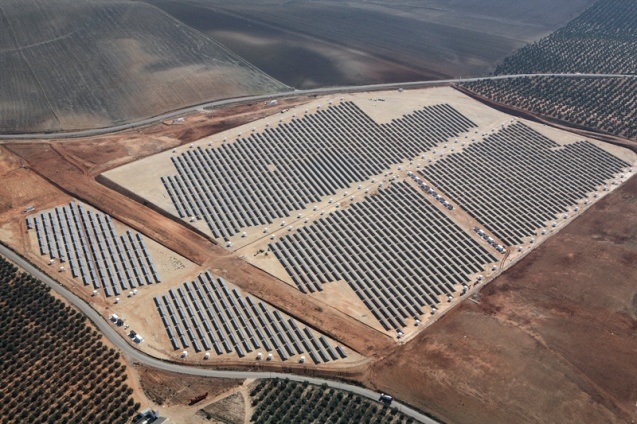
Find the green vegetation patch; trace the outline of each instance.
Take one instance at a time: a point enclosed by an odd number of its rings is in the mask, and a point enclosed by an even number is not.
[[[335,424],[356,423],[413,423],[414,419],[401,413],[396,409],[349,392],[330,388],[326,385],[318,386],[312,385],[307,382],[300,383],[288,380],[273,379],[271,380],[262,380],[250,393],[254,410],[251,421],[255,423],[331,423]]]
[[[74,423],[93,422],[128,423],[139,407],[131,396],[133,390],[125,384],[127,376],[118,352],[106,346],[100,341],[101,335],[87,325],[83,316],[50,294],[50,289],[37,279],[25,273],[20,273],[16,267],[0,257],[0,326],[2,333],[0,344],[0,413],[3,423]]]

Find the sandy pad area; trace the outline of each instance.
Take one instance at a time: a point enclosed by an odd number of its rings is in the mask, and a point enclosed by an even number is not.
[[[477,125],[476,129],[439,145],[414,158],[393,166],[383,173],[340,190],[334,196],[326,197],[302,210],[292,211],[289,217],[278,219],[269,224],[245,228],[228,242],[218,239],[230,252],[294,287],[291,278],[272,254],[268,255],[268,245],[296,227],[302,227],[327,216],[335,210],[344,209],[373,193],[381,183],[392,181],[410,181],[407,174],[429,164],[428,158],[435,158],[449,144],[456,151],[462,151],[465,145],[477,141],[503,127],[519,120],[490,108],[451,88],[429,88],[431,89],[347,94],[318,98],[302,106],[285,110],[279,115],[272,116],[201,139],[190,144],[160,153],[104,173],[105,177],[122,186],[172,214],[176,211],[159,177],[176,174],[170,158],[183,151],[197,147],[218,148],[252,132],[260,132],[291,120],[346,101],[353,102],[378,124],[385,124],[427,106],[446,103],[453,107]],[[384,332],[378,323],[345,283],[336,282],[325,285],[325,290],[312,296],[334,306],[379,331]],[[487,265],[484,272],[471,275],[473,281],[471,288],[479,288],[556,232],[589,206],[592,202],[571,213],[568,220],[560,220],[558,227],[548,229],[528,243],[528,247],[513,251],[497,262]],[[583,138],[577,135],[520,119],[528,126],[562,145],[570,144]],[[455,204],[454,211],[447,214],[481,244],[488,246],[485,241],[473,233],[472,229],[478,222]],[[630,163],[637,163],[637,155],[625,149],[594,141],[595,144]],[[408,340],[436,319],[428,314],[421,317],[424,325],[417,327],[410,325],[404,337]],[[212,236],[205,221],[186,218],[188,224]],[[457,298],[450,302],[443,301],[440,306],[442,313],[461,300]],[[601,194],[601,198],[617,186],[608,181],[609,189]],[[624,180],[631,175],[632,171],[623,176]],[[389,336],[396,336],[391,332],[386,332]]]

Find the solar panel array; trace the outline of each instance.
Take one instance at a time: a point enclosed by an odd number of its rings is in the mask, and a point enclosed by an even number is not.
[[[562,146],[522,123],[518,122],[502,129],[479,142],[473,143],[460,152],[453,153],[422,169],[421,174],[439,188],[495,235],[508,245],[520,245],[524,238],[534,235],[537,229],[542,227],[582,199],[630,164],[587,141],[580,141]]]
[[[260,349],[270,352],[276,351],[282,360],[286,360],[295,355],[308,354],[314,363],[327,362],[347,357],[344,351],[340,346],[333,347],[324,336],[317,336],[307,327],[297,321],[282,314],[279,310],[264,302],[250,296],[244,296],[234,287],[220,278],[215,278],[208,272],[199,275],[193,282],[186,282],[180,287],[169,290],[168,294],[153,298],[174,350],[193,347],[196,352],[213,349],[219,355],[235,352],[239,357],[243,357],[248,353]]]
[[[228,238],[239,232],[242,228],[270,223],[275,219],[289,216],[292,211],[305,209],[309,203],[316,202],[356,182],[361,182],[388,169],[392,165],[413,158],[432,147],[476,126],[448,104],[429,106],[386,124],[377,124],[352,102],[343,102],[279,125],[223,145],[218,148],[195,148],[171,158],[178,175],[162,177],[162,181],[180,217],[193,217],[205,219],[214,237]]]
[[[141,234],[128,231],[119,237],[109,215],[91,211],[72,201],[71,203],[27,218],[27,227],[35,229],[41,254],[69,265],[73,278],[81,277],[85,286],[90,284],[96,289],[102,287],[107,296],[120,295],[122,291],[132,289],[146,284],[159,283],[161,280]]]
[[[490,253],[430,202],[425,195],[405,182],[397,182],[375,195],[367,196],[364,201],[352,204],[348,209],[336,211],[293,233],[288,233],[269,246],[299,289],[304,292],[322,290],[322,284],[338,280],[345,280],[385,329],[397,329],[406,327],[405,318],[412,317],[417,318],[422,315],[424,306],[434,306],[441,302],[438,297],[456,292],[454,286],[468,282],[470,274],[481,272],[486,264],[497,260]]]

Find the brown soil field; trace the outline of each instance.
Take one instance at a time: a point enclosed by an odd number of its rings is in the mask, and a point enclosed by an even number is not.
[[[208,401],[241,385],[243,380],[216,378],[199,377],[172,373],[162,371],[139,364],[134,364],[141,386],[149,398],[158,405],[166,406],[175,405],[187,405],[191,399],[208,391]]]
[[[27,206],[32,206],[37,209],[42,209],[49,205],[58,203],[63,197],[56,188],[28,169],[26,162],[12,154],[4,148],[0,146],[0,178],[2,182],[0,185],[0,222],[14,217],[16,211],[21,213]]]
[[[54,206],[68,201],[70,197],[31,170],[26,162],[10,152],[4,147],[0,146],[0,199],[0,239],[6,243],[9,243],[24,252],[30,253],[30,246],[27,240],[24,219],[27,215],[26,208],[32,206],[36,211]]]
[[[208,420],[203,413],[203,409],[219,404],[223,405],[228,397],[238,395],[244,398],[248,380],[200,377],[164,372],[135,363],[132,367],[139,387],[148,398],[148,402],[141,407],[148,406],[160,412],[161,416],[168,416],[172,422],[179,424],[198,424],[224,422],[215,420]],[[245,404],[240,408],[226,408],[226,412],[233,412],[237,415],[245,414],[246,408]],[[208,393],[207,398],[193,405],[189,405],[190,400],[204,393]]]
[[[588,211],[482,290],[477,303],[467,300],[402,349],[377,362],[370,370],[365,382],[432,413],[447,422],[495,423],[528,422],[630,422],[637,395],[637,231],[637,177],[591,207]]]
[[[207,406],[207,407],[199,411],[198,414],[215,422],[234,424],[243,424],[246,420],[246,400],[243,393],[238,392],[224,398]]]
[[[167,416],[174,422],[180,424],[226,423],[250,423],[249,418],[252,414],[253,408],[250,403],[249,391],[256,385],[255,380],[249,379],[245,380],[239,379],[212,378],[200,377],[164,372],[135,363],[130,367],[134,376],[131,382],[141,388],[147,397],[145,405],[159,411],[162,416]],[[190,406],[190,400],[203,393],[209,393],[205,399]]]

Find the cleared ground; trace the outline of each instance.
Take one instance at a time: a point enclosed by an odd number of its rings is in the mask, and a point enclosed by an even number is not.
[[[176,215],[176,208],[159,177],[173,174],[171,158],[198,149],[228,149],[235,143],[262,132],[272,134],[278,127],[293,123],[305,116],[311,117],[328,104],[338,105],[352,102],[377,123],[390,125],[393,121],[424,107],[443,103],[451,105],[476,124],[477,128],[460,137],[460,141],[446,140],[413,160],[394,165],[383,174],[375,175],[368,180],[346,187],[307,206],[307,209],[295,211],[268,224],[243,228],[227,239],[216,239],[233,255],[261,269],[292,287],[297,287],[291,276],[272,253],[270,245],[299,228],[310,226],[339,210],[345,211],[355,204],[375,195],[381,186],[391,181],[407,181],[418,190],[417,185],[408,177],[408,173],[426,166],[438,157],[436,150],[449,153],[469,148],[473,140],[479,140],[512,122],[512,117],[488,108],[449,87],[423,90],[365,93],[319,98],[301,107],[290,108],[278,117],[267,118],[207,137],[180,148],[167,151],[107,172],[105,177],[169,213]],[[395,336],[394,328],[383,327],[345,281],[335,281],[323,285],[325,290],[310,294],[314,299],[327,303],[364,324],[389,336]],[[513,263],[544,239],[552,235],[567,222],[588,206],[582,201],[578,209],[573,208],[568,220],[560,216],[559,223],[552,227],[549,222],[545,223],[546,229],[524,239],[524,246],[514,246],[506,256],[499,255],[495,263],[485,263],[483,270],[470,275],[474,286],[480,285]],[[435,202],[452,220],[463,228],[483,247],[492,248],[471,229],[482,225],[457,205],[451,213]],[[525,122],[528,127],[562,145],[568,145],[582,139],[581,137],[535,123]],[[631,164],[635,162],[636,156],[628,150],[592,141]],[[456,284],[455,292],[450,301],[443,295],[435,309],[445,309],[459,302],[457,295],[463,290],[462,284]],[[411,316],[402,330],[407,340],[425,326],[417,327]],[[182,220],[212,237],[212,233],[205,221],[188,218]],[[432,313],[418,316],[425,324],[435,320],[433,308]],[[605,183],[612,187],[610,180]]]
[[[78,1],[58,0],[52,1],[31,0],[27,1],[4,1],[0,7],[0,60],[3,64],[3,83],[0,89],[0,133],[48,132],[105,127],[135,121],[177,109],[211,100],[287,90],[286,86],[266,75],[212,39],[194,30],[148,4],[130,1]]]
[[[36,246],[31,246],[26,236],[26,226],[23,222],[27,215],[26,209],[32,207],[36,210],[48,208],[70,200],[69,196],[62,192],[56,187],[29,169],[26,162],[3,147],[0,147],[0,178],[2,182],[0,186],[0,239],[26,252],[39,256],[39,251]]]
[[[134,365],[133,368],[139,384],[150,401],[149,406],[160,411],[161,415],[170,417],[173,422],[187,424],[199,424],[212,422],[196,412],[208,405],[213,403],[218,399],[224,399],[234,393],[245,391],[246,381],[242,380],[202,378],[178,374],[164,372],[140,365]],[[209,397],[193,405],[189,405],[190,400],[207,392]]]

